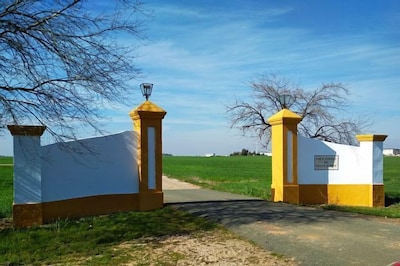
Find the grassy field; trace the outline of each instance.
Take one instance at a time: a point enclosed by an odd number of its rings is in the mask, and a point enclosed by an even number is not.
[[[386,200],[388,204],[400,203],[400,157],[392,157],[386,156],[388,157],[384,157],[384,180]]]
[[[165,156],[163,159],[163,173],[168,176],[205,187],[217,190],[231,192],[259,197],[266,199],[270,199],[271,175],[271,157],[263,156],[244,156],[222,157],[193,157]]]
[[[0,157],[0,218],[11,217],[12,206],[13,198],[13,171],[12,162],[13,162],[11,157]]]

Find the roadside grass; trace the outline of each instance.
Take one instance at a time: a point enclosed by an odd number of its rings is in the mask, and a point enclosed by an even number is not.
[[[78,264],[93,265],[116,265],[126,263],[133,260],[138,261],[143,260],[144,265],[149,265],[145,250],[152,238],[176,235],[194,234],[214,230],[219,226],[203,218],[196,217],[187,213],[167,207],[162,209],[150,212],[134,212],[114,214],[102,216],[82,218],[78,220],[61,220],[48,225],[26,229],[5,228],[0,230],[0,264],[11,265],[47,265],[60,263],[74,265]],[[123,248],[115,248],[125,242],[137,240],[136,245],[129,245],[129,253]],[[168,259],[172,264],[180,259],[173,255]],[[133,257],[136,253],[138,258]]]
[[[263,198],[269,200],[271,195],[271,157],[261,156],[210,157],[193,157],[165,156],[163,159],[163,173],[167,176],[191,183],[199,185],[206,188]],[[400,218],[400,157],[389,157],[384,156],[384,174],[385,194],[386,208],[380,208],[354,207],[347,206],[325,205],[321,205],[322,208],[332,210],[344,211],[376,216]]]

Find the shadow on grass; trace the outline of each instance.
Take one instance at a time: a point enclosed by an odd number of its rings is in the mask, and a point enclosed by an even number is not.
[[[121,213],[95,217],[89,217],[76,220],[60,220],[54,223],[38,227],[34,227],[26,229],[20,229],[10,228],[0,229],[0,265],[13,263],[26,264],[52,264],[59,261],[64,256],[91,256],[101,254],[109,250],[110,246],[124,242],[142,238],[150,238],[174,235],[180,235],[189,234],[200,231],[207,231],[216,228],[217,224],[184,212],[167,207],[162,209],[150,212],[137,212]]]
[[[395,196],[385,195],[385,207],[388,207],[392,205],[396,205],[400,203],[400,196]]]

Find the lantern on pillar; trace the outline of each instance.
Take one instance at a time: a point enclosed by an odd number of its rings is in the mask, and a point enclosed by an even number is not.
[[[151,95],[153,86],[153,84],[151,83],[143,83],[141,84],[140,85],[140,86],[142,94],[146,99],[146,102]]]

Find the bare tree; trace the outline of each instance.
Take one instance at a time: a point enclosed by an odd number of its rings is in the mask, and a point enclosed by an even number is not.
[[[250,131],[257,132],[258,136],[263,140],[267,146],[271,138],[270,125],[267,120],[270,116],[284,108],[287,108],[301,116],[302,120],[298,127],[298,132],[302,135],[312,138],[316,138],[327,141],[345,144],[356,144],[355,134],[357,134],[368,125],[367,121],[360,118],[354,119],[347,111],[349,106],[348,102],[349,90],[340,83],[335,83],[323,84],[317,89],[310,91],[301,89],[290,80],[274,74],[265,74],[260,76],[258,80],[250,83],[253,93],[252,98],[252,102],[246,102],[241,100],[237,100],[226,108],[231,120],[231,127],[239,127],[245,135]],[[344,119],[340,116],[345,113]]]
[[[17,124],[30,123],[47,125],[52,135],[59,139],[75,139],[76,129],[83,126],[99,130],[97,122],[102,116],[101,109],[111,102],[124,103],[132,90],[130,82],[140,76],[140,69],[135,66],[135,49],[142,39],[143,23],[146,15],[140,2],[125,0],[101,1],[66,0],[38,1],[34,0],[2,0],[0,6],[0,127],[5,128],[6,124]],[[122,37],[127,43],[118,42]]]

